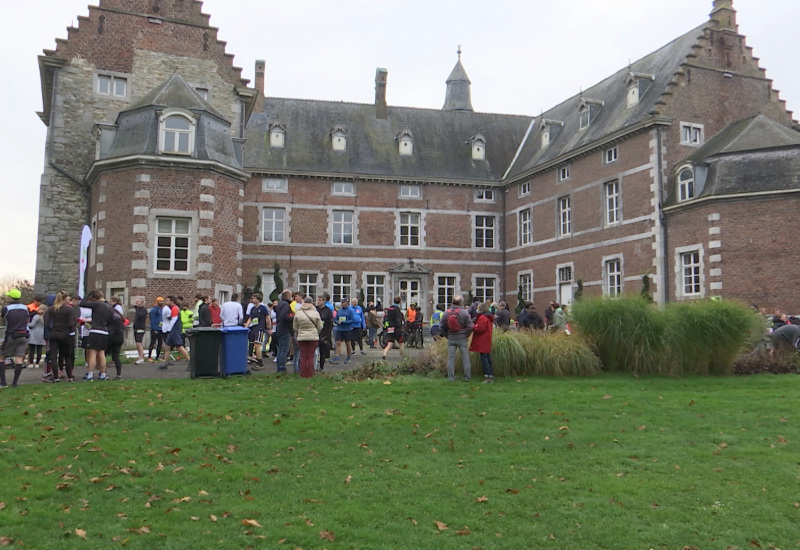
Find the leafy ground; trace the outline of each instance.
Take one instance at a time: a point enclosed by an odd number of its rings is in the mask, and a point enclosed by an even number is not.
[[[800,546],[800,509],[797,408],[800,380],[794,376],[665,379],[605,375],[589,379],[503,379],[490,386],[414,376],[352,383],[323,377],[308,381],[293,377],[268,376],[222,380],[165,380],[26,386],[0,391],[0,545],[22,548],[300,548],[307,549],[486,548],[794,548]]]

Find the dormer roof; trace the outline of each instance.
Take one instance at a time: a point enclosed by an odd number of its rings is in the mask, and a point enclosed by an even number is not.
[[[122,112],[134,111],[143,107],[180,108],[195,112],[207,112],[223,120],[226,118],[220,113],[208,102],[199,95],[193,87],[188,84],[180,74],[174,73],[171,77],[150,91],[137,101],[125,108]]]

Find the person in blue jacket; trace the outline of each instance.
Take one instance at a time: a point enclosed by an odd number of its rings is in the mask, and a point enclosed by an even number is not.
[[[346,348],[347,356],[344,362],[346,364],[351,363],[352,347],[352,331],[355,324],[354,313],[347,298],[342,298],[340,309],[335,313],[334,318],[335,350],[335,354],[334,358],[330,360],[330,363],[337,364],[341,353],[341,346],[344,341]]]
[[[162,322],[162,318],[163,298],[159,296],[152,307],[149,312],[150,334],[150,340],[148,352],[148,361],[151,362],[158,359],[161,354],[163,341]],[[152,355],[154,348],[156,351],[156,355],[154,359]]]
[[[352,338],[352,351],[354,354],[356,350],[356,346],[358,346],[362,355],[366,355],[363,345],[363,340],[366,328],[366,324],[365,313],[359,304],[357,299],[353,298],[351,301],[351,308],[353,311],[354,320],[353,327],[351,334]]]

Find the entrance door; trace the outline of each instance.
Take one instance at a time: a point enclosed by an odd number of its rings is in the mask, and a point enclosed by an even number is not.
[[[561,283],[559,286],[559,303],[562,304],[570,305],[572,301],[573,297],[573,292],[572,283],[571,282],[567,283]]]
[[[402,308],[404,312],[408,307],[411,303],[420,304],[420,281],[413,279],[399,279],[399,294],[402,300]]]

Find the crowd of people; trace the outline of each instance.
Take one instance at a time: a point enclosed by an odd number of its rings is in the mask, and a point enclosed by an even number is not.
[[[30,304],[22,305],[20,290],[12,288],[7,294],[12,302],[1,311],[7,327],[0,360],[13,357],[15,369],[12,385],[17,385],[22,367],[44,367],[42,381],[57,382],[63,379],[74,382],[73,371],[77,348],[84,349],[87,370],[83,380],[109,380],[108,363],[115,365],[115,379],[122,379],[121,355],[126,329],[131,322],[137,357],[135,364],[158,362],[157,369],[167,369],[177,361],[191,359],[186,340],[187,331],[196,327],[222,327],[243,326],[248,328],[248,362],[253,370],[264,370],[265,357],[271,357],[278,372],[292,371],[308,378],[323,370],[326,362],[350,364],[355,353],[365,354],[365,342],[372,350],[381,347],[383,361],[396,346],[403,357],[407,338],[418,331],[420,339],[425,320],[419,305],[412,303],[404,311],[401,297],[397,295],[386,309],[371,301],[363,309],[357,299],[344,298],[335,306],[326,292],[315,298],[285,289],[278,300],[265,302],[261,293],[253,293],[245,306],[236,294],[220,305],[217,299],[199,292],[192,301],[179,296],[157,297],[148,310],[141,298],[136,299],[131,321],[126,317],[121,298],[115,295],[106,299],[101,290],[92,291],[85,298],[61,292],[45,297],[36,296]],[[463,296],[456,296],[449,308],[439,303],[430,318],[430,334],[435,339],[448,338],[448,379],[454,380],[454,364],[457,351],[464,358],[471,351],[480,353],[487,383],[492,382],[491,343],[493,329],[561,330],[569,333],[568,307],[552,301],[542,316],[534,305],[527,302],[514,323],[507,303],[476,300],[466,309]],[[0,386],[6,387],[5,369],[1,369]],[[465,380],[470,378],[469,362],[465,361]],[[145,350],[144,341],[149,332],[149,343]],[[378,330],[384,332],[379,346]]]

